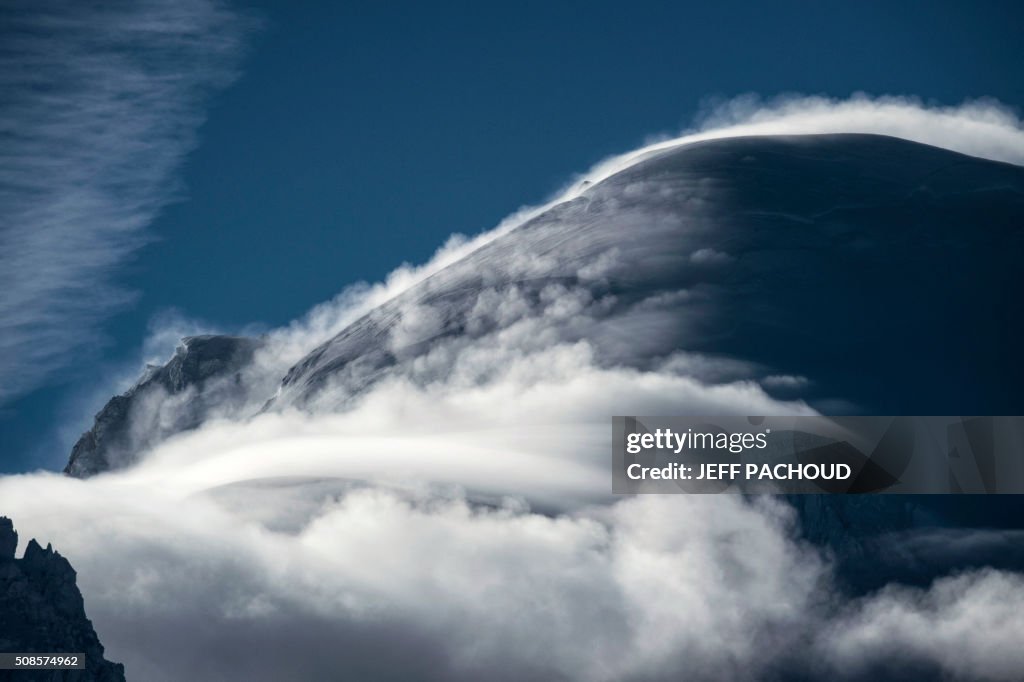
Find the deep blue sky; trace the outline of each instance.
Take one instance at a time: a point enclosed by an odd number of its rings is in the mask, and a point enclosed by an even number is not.
[[[0,411],[0,472],[63,464],[68,442],[57,426],[83,426],[83,396],[119,363],[136,356],[151,316],[171,307],[231,330],[247,323],[282,324],[358,280],[378,280],[402,261],[422,262],[453,232],[474,233],[490,227],[519,206],[539,202],[575,173],[608,155],[638,146],[650,134],[675,132],[689,125],[707,98],[744,94],[910,94],[945,105],[986,95],[1018,109],[1024,105],[1024,52],[1019,43],[1024,10],[1019,2],[592,2],[581,3],[405,3],[261,2],[245,4],[262,17],[264,27],[253,39],[238,82],[214,98],[199,144],[183,169],[184,200],[165,210],[150,230],[157,238],[118,278],[141,296],[136,304],[106,325],[110,342],[100,362],[64,375],[67,380],[21,399]]]

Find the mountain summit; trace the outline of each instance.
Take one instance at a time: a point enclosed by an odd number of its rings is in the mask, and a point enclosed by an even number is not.
[[[223,413],[244,399],[239,371],[251,361],[261,341],[241,337],[208,335],[184,338],[170,361],[159,367],[151,367],[128,391],[111,399],[96,416],[93,427],[82,435],[73,447],[65,473],[78,477],[85,477],[124,467],[136,461],[140,453],[171,435],[195,428],[212,414]]]
[[[495,238],[361,317],[278,376],[259,385],[279,385],[276,394],[246,395],[241,379],[262,341],[214,336],[188,338],[167,365],[149,372],[129,391],[110,400],[74,448],[66,473],[87,476],[128,465],[169,435],[198,426],[208,417],[293,408],[314,412],[340,411],[381,380],[395,375],[423,384],[451,377],[465,349],[485,350],[495,337],[524,327],[523,352],[542,347],[549,339],[586,341],[598,365],[690,372],[703,382],[745,378],[787,398],[802,398],[821,410],[927,414],[1020,413],[1024,363],[1007,363],[1022,332],[1015,292],[1024,290],[1019,259],[1024,250],[1024,169],[877,134],[729,137],[660,151],[601,181],[583,184],[577,194]],[[679,352],[743,361],[707,364],[678,363]]]

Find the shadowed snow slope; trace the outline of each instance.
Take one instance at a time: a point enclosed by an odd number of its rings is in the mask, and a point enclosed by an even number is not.
[[[307,405],[347,398],[391,368],[436,380],[452,368],[441,358],[416,367],[445,338],[467,343],[529,317],[546,316],[541,331],[591,342],[598,363],[648,367],[678,350],[731,356],[788,375],[809,376],[818,388],[800,394],[812,398],[842,398],[877,413],[910,409],[891,384],[912,385],[919,413],[995,412],[1015,401],[1024,365],[1005,365],[1020,330],[1014,293],[1022,289],[1018,259],[1024,251],[1024,169],[884,136],[823,135],[737,138],[696,143],[665,151],[605,180],[487,244],[367,315],[310,354],[287,373],[278,403]]]
[[[801,398],[825,412],[952,414],[1020,412],[1024,363],[1008,362],[1021,331],[1015,292],[1023,290],[1018,259],[1024,251],[1024,169],[886,136],[844,134],[730,138],[693,143],[654,154],[491,240],[360,317],[288,369],[263,361],[232,382],[249,382],[248,412],[293,407],[316,413],[340,410],[384,378],[397,376],[421,386],[473,387],[485,383],[506,361],[574,342],[585,343],[591,364],[691,376],[708,384],[753,379],[779,398]],[[69,472],[86,475],[108,468],[103,441],[93,430],[96,446],[77,458]],[[130,410],[149,413],[156,408],[137,391]],[[271,340],[257,356],[275,356],[281,349]],[[164,419],[192,428],[202,421],[193,415],[187,420]],[[141,441],[150,444],[174,431],[172,427]],[[202,394],[207,378],[195,376],[192,388]],[[137,452],[108,460],[129,463]],[[277,396],[267,394],[281,380]]]

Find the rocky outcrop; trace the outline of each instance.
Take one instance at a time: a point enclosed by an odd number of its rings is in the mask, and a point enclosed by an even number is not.
[[[80,653],[85,655],[86,669],[66,671],[0,671],[0,682],[125,682],[124,666],[105,660],[103,647],[85,612],[83,598],[76,584],[76,574],[70,563],[49,545],[44,549],[34,539],[30,540],[21,559],[15,558],[18,536],[10,519],[0,516],[0,651],[22,653]]]
[[[186,337],[170,361],[160,367],[151,367],[130,390],[111,399],[96,416],[93,427],[82,435],[73,448],[65,473],[78,477],[85,477],[126,466],[135,461],[140,453],[170,435],[195,428],[214,410],[227,411],[245,398],[240,371],[250,361],[261,342],[252,338],[218,335]]]

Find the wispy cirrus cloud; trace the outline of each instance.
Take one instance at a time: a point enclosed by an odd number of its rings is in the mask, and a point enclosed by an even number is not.
[[[164,206],[181,194],[177,172],[185,155],[195,146],[208,96],[234,79],[242,44],[255,22],[214,0],[147,0],[142,2],[104,3],[13,2],[4,9],[8,18],[0,42],[0,135],[3,139],[0,168],[0,403],[40,386],[74,354],[97,343],[101,320],[133,297],[115,281],[116,268],[147,240],[145,229]]]

